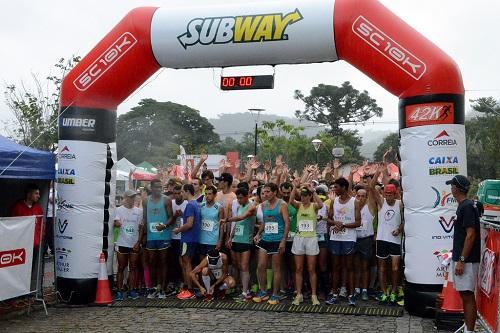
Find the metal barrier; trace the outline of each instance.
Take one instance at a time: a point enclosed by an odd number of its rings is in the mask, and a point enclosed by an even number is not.
[[[499,295],[500,291],[500,225],[481,220],[481,260],[479,272],[478,281],[476,288],[476,296],[477,308],[479,320],[484,328],[491,333],[499,331],[500,313]]]
[[[42,303],[47,316],[48,314],[46,304],[43,293],[43,278],[44,254],[43,256],[44,244],[43,231],[45,227],[45,221],[44,216],[34,216],[36,222],[36,218],[41,218],[40,232],[38,241],[38,248],[34,248],[33,243],[34,238],[30,239],[30,244],[25,246],[32,246],[33,248],[32,256],[32,263],[29,292],[22,294],[11,295],[14,297],[9,299],[14,299],[27,296],[28,298],[28,313],[31,313],[31,303],[32,305],[31,297],[36,302],[38,301]],[[19,253],[9,253],[17,250],[10,251],[6,251],[5,258],[12,258],[11,263],[4,262],[4,256],[1,260],[2,266],[15,266],[15,260],[19,260],[20,263],[23,263],[23,250]],[[26,216],[19,217],[5,218],[13,221],[17,218],[26,218]],[[24,251],[24,258],[26,258],[26,251]],[[3,236],[9,237],[10,235],[7,234]],[[23,244],[19,244],[20,246],[24,246]]]

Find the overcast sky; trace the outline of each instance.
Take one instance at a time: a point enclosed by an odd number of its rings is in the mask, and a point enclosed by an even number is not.
[[[0,81],[3,91],[6,83],[18,83],[22,80],[29,82],[31,73],[45,77],[59,58],[74,55],[86,55],[105,34],[131,9],[140,6],[166,6],[173,3],[186,3],[186,0],[152,0],[148,1],[128,0],[92,0],[76,1],[72,0],[42,1],[15,0],[0,2]],[[143,98],[153,98],[160,101],[172,101],[198,109],[204,117],[214,118],[221,113],[245,112],[249,108],[266,108],[266,112],[286,116],[293,116],[295,110],[301,108],[302,104],[292,98],[294,90],[299,89],[306,92],[319,83],[338,85],[348,80],[359,90],[367,90],[384,110],[384,116],[375,122],[388,122],[372,125],[374,130],[397,130],[397,98],[388,93],[369,78],[345,62],[341,61],[333,63],[300,65],[282,65],[276,67],[275,89],[237,92],[223,92],[218,89],[219,69],[163,70],[119,106],[119,114],[126,112]],[[500,100],[500,71],[497,64],[500,53],[498,34],[500,30],[500,1],[486,0],[383,0],[382,3],[450,55],[458,64],[462,72],[466,93],[466,100],[483,96],[492,96]],[[224,74],[272,73],[272,67],[224,69]],[[11,116],[2,98],[0,105],[0,119],[5,120]],[[203,4],[217,1],[203,0]],[[363,131],[367,126],[358,128]]]

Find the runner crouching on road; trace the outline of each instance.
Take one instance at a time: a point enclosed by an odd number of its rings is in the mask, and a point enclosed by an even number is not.
[[[228,258],[224,253],[220,253],[217,249],[211,249],[198,266],[193,269],[189,274],[191,281],[197,286],[204,297],[204,301],[212,301],[216,297],[219,299],[224,299],[226,290],[235,287],[235,280],[228,273]],[[203,286],[200,284],[200,273],[203,284]]]

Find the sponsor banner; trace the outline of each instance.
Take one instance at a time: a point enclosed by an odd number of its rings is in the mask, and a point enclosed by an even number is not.
[[[457,205],[456,201],[451,194],[451,188],[444,183],[457,174],[467,175],[464,126],[456,124],[420,126],[401,129],[401,147],[400,151],[405,210],[405,252],[406,260],[405,275],[409,282],[424,284],[441,284],[443,280],[440,271],[440,265],[433,252],[452,249],[453,229]]]
[[[97,277],[98,267],[98,260],[102,247],[103,214],[101,210],[96,209],[92,211],[85,211],[81,213],[75,212],[70,213],[66,212],[58,214],[55,223],[55,249],[56,275],[59,277],[72,278],[93,278]]]
[[[28,216],[26,217],[0,217],[0,280],[2,283],[0,290],[0,301],[27,294],[30,292],[31,275],[33,254],[33,243],[35,227],[35,216]]]
[[[427,103],[408,105],[404,107],[406,122],[405,127],[409,127],[425,125],[442,124],[454,124],[455,119],[454,118],[455,111],[453,102],[437,102],[433,103]]]
[[[64,157],[59,159],[57,175],[58,202],[55,226],[56,273],[58,277],[81,279],[82,278],[96,278],[98,270],[98,259],[103,247],[104,211],[106,200],[106,192],[110,192],[111,184],[106,182],[107,152],[107,144],[102,143],[71,140],[59,140],[59,156]]]
[[[482,252],[481,262],[479,271],[478,282],[476,293],[476,300],[478,312],[481,318],[482,324],[488,327],[490,332],[498,332],[499,327],[498,318],[499,308],[500,274],[499,276],[500,263],[499,259],[500,253],[500,230],[498,227],[492,228],[482,224],[481,230]]]
[[[93,109],[73,107],[68,107],[60,111],[62,112],[59,118],[59,140],[72,140],[98,142],[106,143],[115,141],[116,137],[116,111],[113,111],[101,109]],[[72,156],[68,155],[64,158],[70,160]],[[64,146],[59,145],[60,149],[64,149]]]
[[[151,41],[154,55],[161,67],[178,68],[215,67],[301,63],[306,59],[311,62],[337,61],[334,39],[333,24],[334,2],[327,2],[319,0],[292,0],[285,2],[258,2],[238,4],[227,3],[222,6],[192,6],[186,5],[176,8],[159,8],[153,16],[151,28]]]

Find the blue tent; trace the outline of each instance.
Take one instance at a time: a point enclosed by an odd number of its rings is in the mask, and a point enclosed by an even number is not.
[[[52,153],[31,148],[18,144],[0,135],[0,178],[6,178],[42,180],[51,180],[55,178],[55,157]]]

